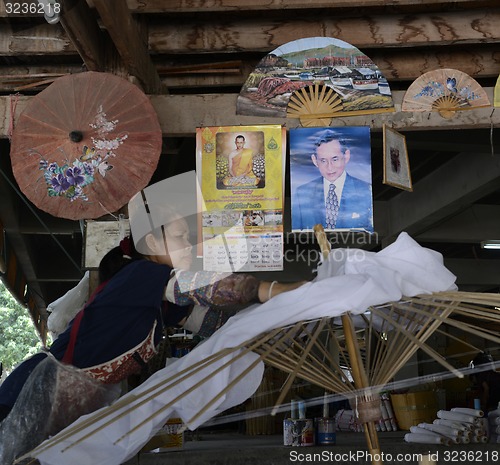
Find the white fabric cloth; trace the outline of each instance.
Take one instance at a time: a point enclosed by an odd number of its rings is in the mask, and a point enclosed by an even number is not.
[[[68,291],[61,297],[47,306],[47,310],[49,314],[47,325],[53,339],[56,339],[58,335],[65,331],[70,322],[83,307],[89,296],[89,283],[90,279],[89,275],[89,271],[86,271],[83,278],[81,280],[76,286]]]
[[[74,424],[78,424],[90,418],[92,425],[58,444],[54,444],[69,428],[44,443],[29,456],[38,458],[42,465],[58,465],[62,463],[104,465],[118,465],[132,457],[153,434],[172,416],[180,416],[190,429],[194,429],[227,408],[241,403],[254,393],[261,381],[264,366],[256,354],[248,353],[238,359],[240,352],[229,355],[219,362],[201,369],[195,367],[195,375],[185,380],[183,370],[224,349],[235,347],[267,331],[301,321],[328,316],[339,316],[348,311],[361,315],[369,306],[398,300],[405,296],[456,289],[455,276],[445,268],[440,254],[421,247],[404,232],[394,243],[378,253],[368,252],[357,249],[336,249],[330,254],[339,261],[329,260],[319,266],[317,279],[295,290],[278,295],[266,303],[253,305],[233,317],[207,340],[188,354],[157,373],[136,389],[122,398],[120,402],[137,399],[161,380],[173,383],[174,388],[161,393],[156,388],[152,399],[108,425],[97,433],[93,433],[79,444],[63,451],[67,447],[84,434],[91,433],[100,425],[110,420],[96,420],[102,411],[84,417]],[[242,372],[255,363],[253,369],[196,421],[190,421],[193,416]],[[124,440],[114,443],[144,419],[148,422]],[[218,366],[230,361],[229,366],[202,384],[196,384],[217,371]],[[166,408],[159,416],[151,417],[162,408]],[[119,415],[122,410],[118,409],[112,416]],[[183,393],[189,393],[178,399]]]
[[[209,309],[209,307],[198,305],[194,305],[194,306],[191,312],[183,326],[183,328],[189,331],[194,333],[198,333],[202,325],[204,319]]]

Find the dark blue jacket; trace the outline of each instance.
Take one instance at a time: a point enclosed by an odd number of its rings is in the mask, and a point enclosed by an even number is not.
[[[347,174],[343,189],[338,216],[335,229],[344,229],[361,228],[373,233],[372,192],[370,184]],[[323,177],[319,177],[298,187],[292,199],[292,230],[311,229],[317,224],[325,225],[325,207]]]

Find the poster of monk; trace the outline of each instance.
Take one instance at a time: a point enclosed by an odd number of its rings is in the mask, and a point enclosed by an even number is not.
[[[264,131],[241,131],[239,132],[219,132],[216,136],[216,147],[217,171],[216,176],[218,189],[253,188],[265,188],[265,170],[266,166],[264,140]]]
[[[281,125],[259,125],[255,126],[226,126],[197,128],[197,172],[204,204],[200,229],[203,239],[203,250],[199,253],[203,255],[204,269],[219,271],[235,271],[281,270],[283,266],[283,199],[286,152],[286,131]],[[229,255],[229,260],[222,262],[219,257]]]

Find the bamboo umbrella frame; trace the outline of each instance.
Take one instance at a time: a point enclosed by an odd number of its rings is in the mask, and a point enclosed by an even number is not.
[[[232,363],[252,351],[259,355],[254,362],[244,369],[239,376],[213,397],[190,421],[194,421],[210,408],[261,361],[289,374],[272,413],[276,411],[282,403],[295,378],[301,378],[330,392],[341,394],[349,398],[361,421],[365,426],[364,430],[368,448],[374,459],[381,457],[374,421],[380,417],[378,393],[410,359],[420,349],[442,366],[458,377],[464,377],[446,359],[425,343],[431,336],[437,333],[453,340],[459,340],[475,351],[481,350],[450,332],[470,334],[500,345],[500,336],[494,325],[500,324],[500,294],[448,291],[402,298],[398,301],[370,307],[363,315],[344,314],[339,317],[328,317],[300,322],[271,330],[231,348],[226,348],[180,371],[168,379],[160,379],[145,391],[122,399],[64,430],[14,462],[19,463],[64,441],[70,441],[68,449],[101,431],[107,426],[171,389],[178,383],[188,379],[202,369],[220,363],[206,378],[198,382],[160,408],[148,419],[131,426],[129,431],[114,442],[120,442],[156,416],[163,414],[184,396],[207,383]],[[324,258],[329,254],[329,244],[322,227],[315,229]],[[374,465],[382,464],[379,460],[372,460]],[[346,372],[350,373],[353,383]]]

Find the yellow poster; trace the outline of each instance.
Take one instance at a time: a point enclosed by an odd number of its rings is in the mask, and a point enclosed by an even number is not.
[[[284,171],[286,151],[286,131],[281,125],[263,125],[261,126],[241,126],[207,127],[197,129],[197,171],[204,208],[201,218],[202,250],[204,269],[216,271],[236,271],[283,270],[283,209]]]

